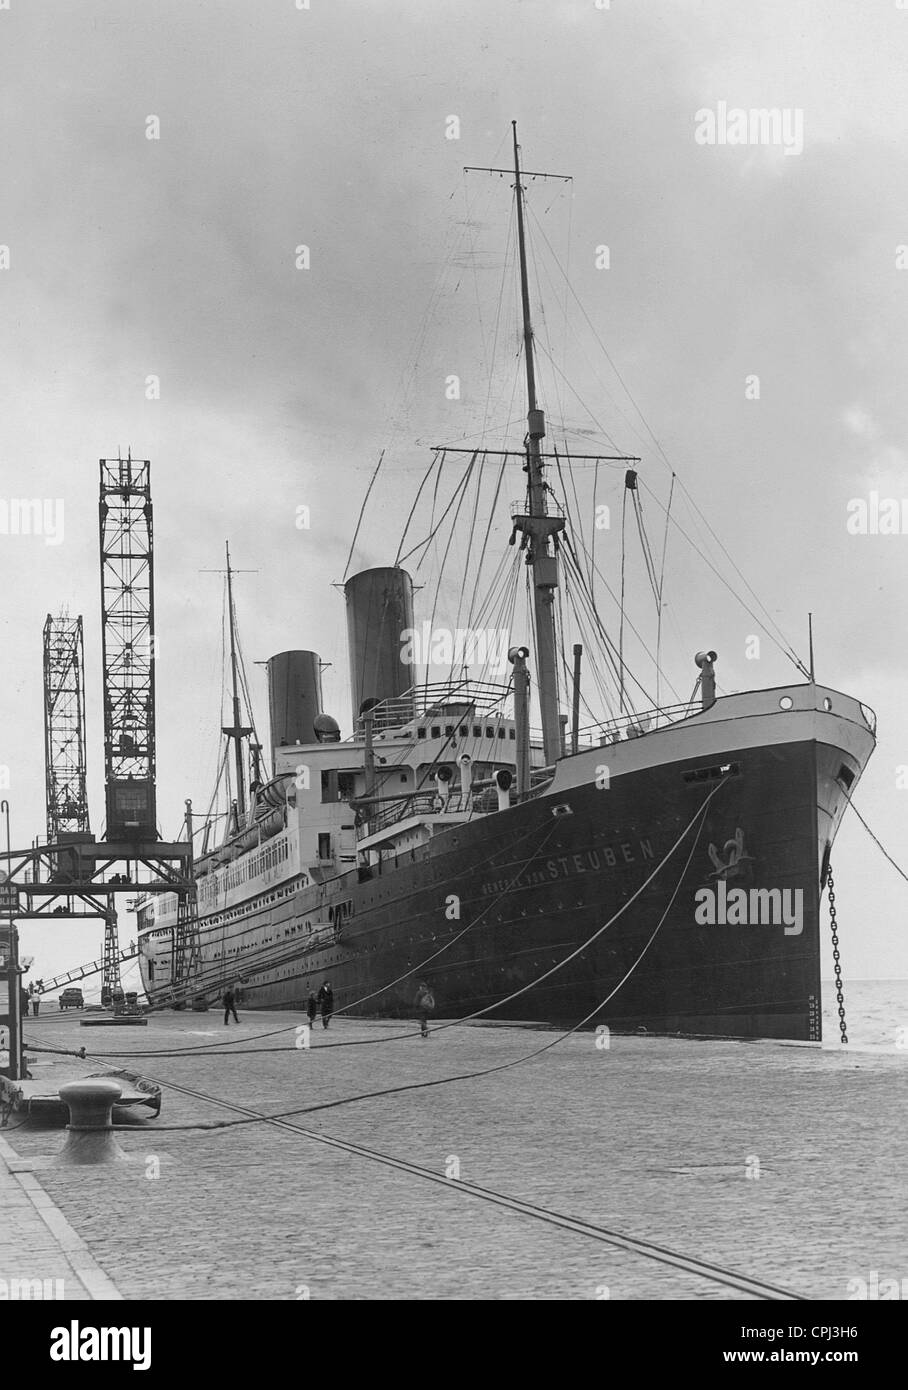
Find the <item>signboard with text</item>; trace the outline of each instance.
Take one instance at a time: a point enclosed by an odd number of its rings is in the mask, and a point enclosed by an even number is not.
[[[15,914],[19,911],[18,889],[7,882],[7,876],[5,872],[0,872],[0,914]]]

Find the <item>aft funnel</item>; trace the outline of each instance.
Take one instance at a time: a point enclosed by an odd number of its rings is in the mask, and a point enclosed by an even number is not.
[[[267,661],[268,676],[270,725],[272,749],[298,743],[312,743],[316,741],[315,721],[322,709],[321,672],[319,656],[314,651],[297,650],[282,652]]]
[[[413,629],[413,587],[410,575],[399,567],[382,567],[364,571],[352,577],[345,586],[353,716],[355,720],[366,704],[399,698],[413,683],[413,671],[410,658],[411,643],[404,634]]]

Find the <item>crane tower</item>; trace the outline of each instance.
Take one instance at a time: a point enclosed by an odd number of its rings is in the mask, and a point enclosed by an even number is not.
[[[84,836],[90,830],[86,783],[86,745],[83,624],[81,615],[72,620],[63,612],[57,617],[48,614],[43,631],[47,838],[49,843],[59,843],[62,838]]]
[[[150,462],[128,458],[100,459],[100,533],[106,811],[108,841],[157,841],[155,782],[155,659],[153,557],[153,513],[150,485]]]

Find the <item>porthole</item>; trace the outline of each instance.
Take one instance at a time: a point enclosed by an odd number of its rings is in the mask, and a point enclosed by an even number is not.
[[[790,710],[793,706],[793,701],[791,697],[786,695],[779,699],[779,707],[784,710]]]
[[[832,700],[828,697],[824,697],[823,702],[823,706],[824,710],[828,712],[832,710]]]

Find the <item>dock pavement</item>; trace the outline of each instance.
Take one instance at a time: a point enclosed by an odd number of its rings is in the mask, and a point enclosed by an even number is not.
[[[645,1243],[814,1299],[847,1300],[883,1279],[907,1280],[908,1223],[904,1199],[906,1056],[772,1042],[736,1042],[578,1033],[540,1052],[561,1035],[545,1028],[514,1025],[437,1027],[424,1042],[409,1023],[336,1019],[306,1036],[304,1015],[240,1011],[240,1024],[224,1027],[220,1013],[160,1013],[143,1028],[81,1027],[82,1015],[45,1013],[26,1025],[33,1074],[51,1079],[61,1051],[85,1046],[100,1068],[122,1066],[162,1083],[164,1103],[158,1120],[136,1113],[116,1135],[130,1162],[75,1168],[47,1166],[64,1141],[62,1127],[14,1116],[0,1134],[0,1280],[64,1281],[66,1298],[181,1299],[682,1300],[751,1299],[756,1295],[601,1237],[601,1232]],[[192,1126],[301,1111],[290,1120],[306,1133],[257,1121],[212,1130]],[[482,1198],[474,1186],[516,1202],[511,1206]]]

